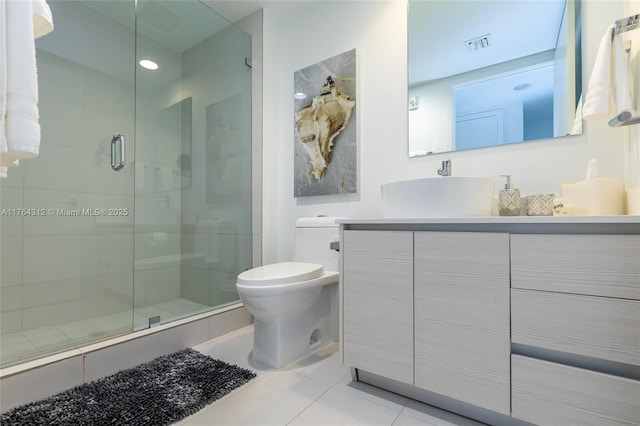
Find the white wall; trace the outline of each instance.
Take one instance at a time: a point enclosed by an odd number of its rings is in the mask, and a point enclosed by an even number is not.
[[[289,259],[292,255],[293,228],[297,217],[322,214],[355,217],[381,217],[380,185],[393,180],[434,175],[442,160],[452,159],[454,175],[476,175],[494,178],[497,192],[501,187],[501,174],[511,174],[524,195],[541,192],[558,192],[560,182],[583,179],[589,158],[598,158],[601,175],[622,177],[624,173],[624,141],[626,129],[610,129],[604,120],[584,123],[584,135],[408,159],[407,154],[407,10],[405,1],[310,1],[305,9],[281,18],[266,5],[264,13],[264,195],[263,243],[265,263]],[[358,63],[359,186],[357,194],[293,199],[293,73],[297,70],[352,48],[356,48]],[[607,26],[625,15],[624,1],[599,1],[585,0],[583,4],[583,79],[588,81],[600,40]],[[629,2],[628,9],[637,8],[637,1]]]

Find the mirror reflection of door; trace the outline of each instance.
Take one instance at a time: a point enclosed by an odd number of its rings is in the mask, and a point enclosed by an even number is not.
[[[458,138],[465,130],[456,127],[472,125],[467,117],[461,121],[460,115],[479,114],[498,109],[503,110],[502,144],[560,137],[581,133],[581,117],[576,117],[581,91],[581,50],[580,30],[581,0],[535,0],[505,1],[435,0],[431,1],[409,0],[408,37],[409,98],[420,98],[419,106],[409,105],[409,157],[499,144],[491,135],[480,135],[476,141],[463,142]],[[497,131],[497,126],[489,126],[481,131]],[[451,25],[462,21],[464,25]],[[485,139],[489,145],[481,145]]]
[[[454,111],[456,125],[453,150],[466,149],[562,136],[566,133],[554,134],[554,127],[556,112],[554,108],[554,100],[557,96],[554,81],[554,66],[551,61],[542,64],[517,70],[454,86]],[[461,139],[461,126],[465,127],[464,135],[476,140]],[[494,124],[489,126],[489,117],[495,117],[490,121]],[[566,132],[566,124],[561,131]]]
[[[456,121],[454,149],[468,149],[480,147],[499,145],[503,143],[503,116],[501,110],[494,110],[485,112],[456,116]]]

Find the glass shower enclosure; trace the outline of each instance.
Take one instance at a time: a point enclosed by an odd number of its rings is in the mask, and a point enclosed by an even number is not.
[[[251,169],[251,69],[245,63],[251,56],[251,38],[198,0],[81,1],[49,0],[56,29],[36,41],[41,135],[40,155],[8,170],[8,177],[0,180],[0,329],[0,367],[5,367],[233,304],[239,301],[235,288],[236,274],[252,266]]]

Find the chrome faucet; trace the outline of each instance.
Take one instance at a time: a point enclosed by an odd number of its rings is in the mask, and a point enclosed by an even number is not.
[[[445,160],[447,161],[442,161],[442,167],[437,171],[438,175],[443,176],[451,176],[452,174],[452,165],[451,160]]]

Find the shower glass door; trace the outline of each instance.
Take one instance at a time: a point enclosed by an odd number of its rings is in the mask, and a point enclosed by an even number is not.
[[[39,109],[42,138],[39,156],[9,169],[7,178],[0,179],[0,329],[0,367],[5,367],[239,302],[235,284],[237,274],[252,266],[251,102],[251,38],[197,0],[125,0],[50,0],[55,30],[36,41],[39,89]]]
[[[135,134],[134,108],[135,10],[133,1],[59,1],[49,1],[54,20],[55,31],[36,40],[36,56],[38,69],[41,140],[39,157],[19,162],[19,166],[10,168],[6,179],[0,179],[0,227],[1,231],[0,268],[1,329],[0,360],[3,367],[132,331],[133,312],[134,174]],[[101,12],[100,7],[108,8],[117,19]]]
[[[137,0],[136,79],[136,141],[134,287],[134,329],[138,330],[239,302],[235,286],[237,274],[252,266],[251,119],[251,69],[247,64],[251,57],[251,38],[199,1],[173,1]]]

